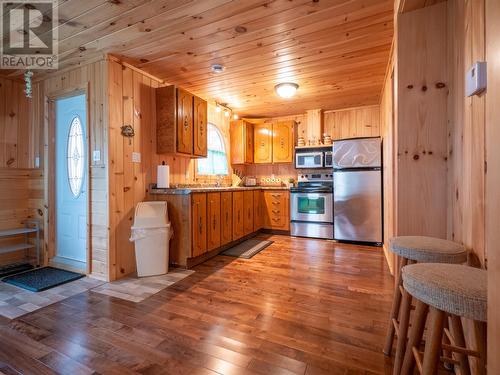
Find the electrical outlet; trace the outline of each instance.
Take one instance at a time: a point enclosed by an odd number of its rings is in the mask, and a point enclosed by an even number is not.
[[[93,153],[93,161],[96,162],[101,160],[100,151],[101,150],[94,150]]]
[[[35,161],[34,166],[35,168],[39,168],[40,166],[40,157],[36,156],[38,157],[35,157]]]
[[[132,162],[135,163],[140,163],[141,161],[141,154],[137,152],[132,152]]]

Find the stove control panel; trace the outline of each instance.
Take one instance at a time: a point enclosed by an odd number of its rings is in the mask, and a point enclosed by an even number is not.
[[[312,173],[308,174],[299,174],[298,177],[298,182],[319,182],[326,181],[324,182],[332,181],[333,179],[333,173]]]

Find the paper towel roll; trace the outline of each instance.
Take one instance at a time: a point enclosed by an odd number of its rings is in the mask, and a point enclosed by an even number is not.
[[[169,188],[169,166],[167,165],[158,165],[157,170],[157,188]]]

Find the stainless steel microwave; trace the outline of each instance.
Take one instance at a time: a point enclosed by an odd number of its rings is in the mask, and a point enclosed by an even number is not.
[[[295,166],[297,169],[304,168],[324,168],[324,152],[320,151],[310,151],[304,152],[296,151],[295,158]]]

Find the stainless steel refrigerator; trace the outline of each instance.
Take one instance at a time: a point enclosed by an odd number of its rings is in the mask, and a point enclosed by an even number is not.
[[[342,241],[363,242],[377,244],[381,244],[383,240],[382,213],[382,146],[380,137],[347,139],[334,142],[333,151],[334,187],[333,191],[334,205],[334,239]]]

